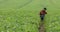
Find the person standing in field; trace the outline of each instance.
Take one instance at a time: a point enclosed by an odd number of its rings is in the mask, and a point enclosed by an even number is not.
[[[46,14],[47,14],[46,10],[48,9],[44,8],[40,11],[40,15],[41,21],[43,21]]]

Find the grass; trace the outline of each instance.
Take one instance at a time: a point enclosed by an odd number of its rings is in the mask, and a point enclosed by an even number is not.
[[[60,22],[59,18],[60,20],[60,12],[59,14],[60,8],[59,10],[60,6],[59,8],[60,4],[59,6],[60,1],[59,3],[60,0],[45,0],[47,1],[43,0],[0,0],[0,32],[38,32],[38,28],[40,20],[39,17],[39,12],[45,5],[47,7],[47,11],[48,13],[45,18],[45,24],[46,32],[60,32],[60,27],[59,22],[60,24],[59,20]],[[44,2],[44,3],[43,4],[43,2]]]

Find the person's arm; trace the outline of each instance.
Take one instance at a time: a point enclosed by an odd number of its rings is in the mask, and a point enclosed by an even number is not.
[[[46,10],[45,13],[46,14],[47,14]]]
[[[40,14],[41,16],[42,14],[41,13],[43,12],[41,9]]]

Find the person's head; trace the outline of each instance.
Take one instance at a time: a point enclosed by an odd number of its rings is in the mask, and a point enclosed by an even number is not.
[[[44,10],[47,10],[47,8],[44,8]]]

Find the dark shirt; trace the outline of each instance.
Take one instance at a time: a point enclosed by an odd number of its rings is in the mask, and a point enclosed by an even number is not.
[[[40,13],[40,15],[44,15],[48,13],[44,10],[41,10]]]

